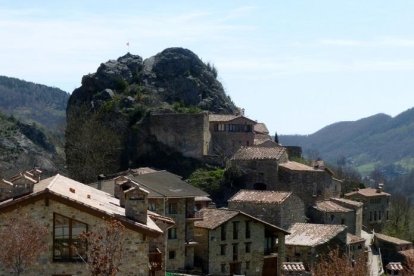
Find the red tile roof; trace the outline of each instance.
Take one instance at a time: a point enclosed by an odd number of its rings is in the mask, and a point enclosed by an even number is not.
[[[383,241],[394,244],[399,245],[408,245],[412,244],[412,242],[400,239],[390,236],[378,233],[375,233],[375,238],[376,238]]]
[[[348,245],[351,244],[362,242],[366,241],[365,240],[364,238],[354,235],[350,233],[347,233],[347,242],[346,242]]]
[[[302,262],[283,262],[282,266],[282,270],[284,271],[295,272],[305,271],[305,268]]]
[[[240,191],[236,193],[233,197],[228,200],[230,202],[245,202],[266,203],[277,203],[279,204],[283,202],[292,194],[291,192],[269,191],[247,190],[240,190]]]
[[[342,206],[330,200],[324,200],[326,201],[322,201],[316,202],[314,206],[312,207],[315,208],[315,209],[323,212],[340,213],[352,212],[352,210],[348,208]]]
[[[377,192],[377,189],[373,188],[363,188],[365,189],[360,189],[357,191],[355,191],[345,194],[345,196],[350,196],[358,194],[366,197],[381,196],[390,196],[390,194],[382,191],[381,192]]]
[[[300,163],[293,161],[289,161],[278,165],[282,168],[283,168],[294,171],[317,171],[322,172],[323,170],[318,169],[314,169],[313,167]]]
[[[274,160],[278,160],[286,153],[286,149],[283,147],[278,146],[272,147],[271,147],[249,146],[251,147],[243,147],[238,150],[233,156],[231,159],[234,160],[263,160],[267,159]]]
[[[292,233],[287,236],[285,241],[286,245],[290,245],[307,246],[314,247],[318,245],[323,244],[328,242],[346,229],[346,225],[330,225],[322,224],[300,223],[295,223],[287,230]]]

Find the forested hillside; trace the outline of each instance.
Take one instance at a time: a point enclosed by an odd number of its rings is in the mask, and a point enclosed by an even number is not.
[[[304,136],[279,135],[280,142],[284,145],[297,145],[302,146],[304,154],[311,158],[322,158],[333,164],[345,165],[346,164],[354,167],[364,174],[368,173],[376,168],[392,168],[393,172],[388,173],[398,173],[399,170],[409,170],[414,168],[414,129],[414,109],[410,109],[393,118],[384,114],[379,114],[356,121],[344,122],[339,122],[328,126],[310,135]]]
[[[66,107],[69,96],[69,94],[57,88],[54,88],[43,85],[3,76],[0,76],[0,111],[8,115],[12,115],[22,121],[28,123],[35,123],[51,131],[64,132],[66,120]]]

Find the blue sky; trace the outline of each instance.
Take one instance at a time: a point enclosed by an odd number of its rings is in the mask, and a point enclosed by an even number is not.
[[[124,1],[107,0],[39,1],[0,1],[0,74],[57,87],[69,92],[79,86],[83,75],[95,72],[100,63],[111,59],[115,59],[129,51],[146,59],[168,47],[178,46],[190,49],[205,61],[215,64],[219,72],[219,78],[228,93],[238,106],[245,108],[247,115],[253,119],[265,122],[272,133],[276,131],[280,134],[310,134],[331,123],[358,119],[378,113],[384,113],[394,116],[414,105],[414,1],[327,1],[309,0],[295,1]]]

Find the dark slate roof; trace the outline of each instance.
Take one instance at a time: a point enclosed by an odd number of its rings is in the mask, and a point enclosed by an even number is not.
[[[411,245],[412,243],[412,242],[400,239],[390,236],[378,233],[375,233],[375,238],[379,239],[383,241],[397,245]]]
[[[280,146],[270,147],[251,146],[249,147],[243,147],[238,150],[233,156],[231,159],[234,160],[263,160],[267,159],[272,160],[278,160],[282,157],[286,150],[285,148]]]
[[[133,176],[133,174],[127,177],[136,182],[147,190],[149,191],[149,198],[154,197],[189,197],[208,196],[208,194],[201,190],[182,180],[180,176],[174,174],[167,171],[157,171],[155,172],[138,175]]]

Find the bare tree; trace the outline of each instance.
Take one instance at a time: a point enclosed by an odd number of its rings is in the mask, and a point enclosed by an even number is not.
[[[72,123],[68,125],[66,132],[66,154],[68,171],[73,178],[86,183],[96,181],[96,177],[100,174],[106,174],[116,172],[119,168],[121,149],[121,140],[120,135],[112,126],[104,125],[99,113],[95,113],[86,118],[79,116],[72,116]]]
[[[335,249],[330,251],[325,255],[321,259],[316,265],[313,272],[313,275],[324,276],[366,276],[368,271],[366,259],[362,255],[354,260],[351,259],[345,254],[340,251],[338,247]]]
[[[99,228],[95,231],[88,232],[81,235],[81,237],[87,241],[88,245],[86,254],[87,258],[86,262],[90,271],[92,276],[114,276],[121,270],[119,270],[121,263],[123,254],[124,242],[124,236],[125,228],[122,223],[114,219],[113,219],[106,222],[104,226]]]
[[[46,227],[30,219],[26,214],[22,216],[8,217],[2,222],[0,230],[0,263],[7,269],[12,270],[15,275],[19,275],[36,262],[41,253],[47,249],[47,242],[44,240],[48,232]]]

